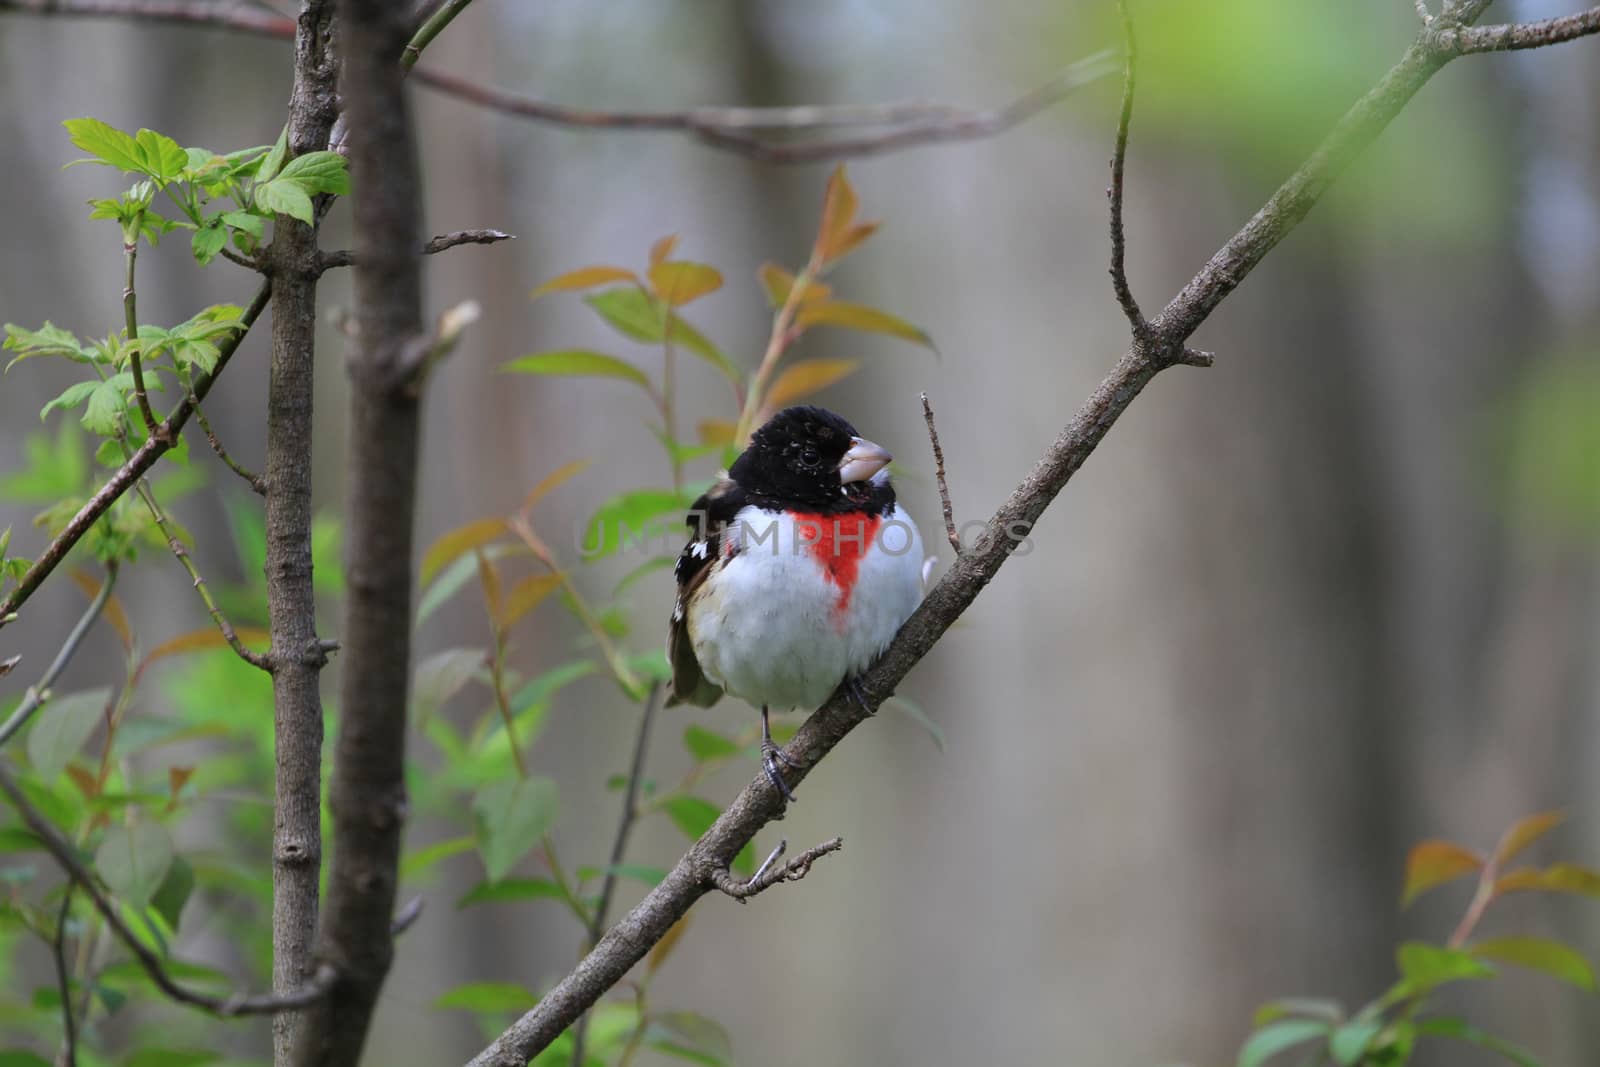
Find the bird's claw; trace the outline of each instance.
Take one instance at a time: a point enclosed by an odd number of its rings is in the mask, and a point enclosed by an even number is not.
[[[794,769],[800,769],[800,764],[788,756],[775,744],[768,742],[762,744],[762,764],[769,781],[788,803],[796,802],[793,793],[783,778],[779,767],[780,763]]]
[[[853,676],[846,680],[845,685],[848,692],[867,716],[875,715],[876,710],[870,704],[860,681],[859,677]]]

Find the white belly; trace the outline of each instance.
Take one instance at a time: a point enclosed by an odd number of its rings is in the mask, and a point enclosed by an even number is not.
[[[725,539],[740,549],[697,592],[689,614],[689,634],[703,674],[731,694],[753,703],[778,709],[819,707],[846,677],[859,673],[883,650],[922,599],[923,545],[909,516],[897,505],[861,552],[850,538],[857,531],[855,516],[839,517],[839,540],[819,553],[816,532],[782,515],[746,507]],[[854,562],[853,581],[830,576],[821,558],[859,555],[836,569],[843,572]]]

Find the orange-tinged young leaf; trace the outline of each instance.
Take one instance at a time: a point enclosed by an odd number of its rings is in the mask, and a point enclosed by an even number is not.
[[[680,307],[720,288],[723,283],[722,274],[711,266],[685,261],[662,262],[651,267],[649,273],[650,284],[657,297],[670,307]]]
[[[216,627],[206,627],[173,638],[157,646],[146,655],[135,672],[135,680],[154,662],[175,655],[227,647],[227,640]],[[266,647],[270,642],[270,635],[265,629],[250,627],[235,627],[235,633],[245,645]]]
[[[545,496],[583,470],[592,462],[587,459],[580,459],[569,462],[546,476],[524,498],[518,511],[526,513]]]
[[[1507,873],[1496,881],[1494,888],[1496,894],[1524,891],[1566,892],[1600,899],[1600,871],[1579,865],[1559,862],[1546,869],[1520,868]]]
[[[506,594],[499,621],[502,628],[509,629],[526,614],[562,585],[562,577],[558,574],[537,574],[521,578]]]
[[[1480,869],[1485,861],[1479,855],[1451,842],[1440,840],[1426,840],[1413,847],[1408,857],[1402,899],[1402,907],[1408,906],[1421,894],[1433,888]]]
[[[923,331],[901,318],[867,305],[830,300],[825,302],[802,305],[795,320],[803,328],[822,325],[830,325],[888,334],[933,348],[931,338]]]
[[[649,263],[652,268],[666,262],[675,248],[678,241],[678,234],[669,234],[659,239],[653,243],[649,253]]]
[[[133,652],[133,633],[122,603],[116,595],[112,594],[108,599],[102,610],[102,615],[117,633],[125,651]],[[71,576],[75,582],[92,600],[100,592],[101,584],[99,580],[86,571],[79,569],[73,571]]]
[[[870,221],[857,224],[839,234],[829,252],[830,258],[836,260],[843,257],[863,243],[874,234],[881,225],[880,221]]]
[[[648,391],[652,388],[649,378],[640,370],[627,362],[607,354],[588,350],[558,350],[532,354],[509,361],[501,366],[503,372],[550,376],[581,376],[618,378],[633,382]]]
[[[785,304],[795,283],[795,276],[783,267],[770,262],[763,264],[759,269],[758,274],[773,309],[780,308]],[[801,305],[824,301],[831,295],[831,287],[824,283],[813,281],[808,283],[800,298]]]
[[[654,975],[667,960],[685,933],[689,922],[689,916],[685,915],[672,926],[650,952],[647,961],[647,975]]]
[[[1507,831],[1495,850],[1494,858],[1502,866],[1565,820],[1565,813],[1560,811],[1550,811],[1526,817],[1520,820]]]
[[[506,532],[505,520],[498,517],[490,517],[468,523],[444,534],[429,547],[423,558],[420,575],[421,583],[426,584],[442,568],[462,555],[497,539]]]
[[[815,250],[820,259],[827,261],[837,257],[835,247],[854,222],[858,207],[858,198],[848,179],[844,164],[839,164],[827,182]]]
[[[100,792],[100,783],[95,775],[83,767],[70,763],[64,770],[68,777],[80,791],[86,799],[93,800]]]
[[[550,292],[583,290],[619,281],[629,281],[637,283],[637,277],[633,272],[623,268],[611,266],[592,266],[575,270],[558,276],[544,283],[533,291],[532,297],[537,298]]]
[[[191,766],[187,767],[173,766],[168,770],[169,786],[169,810],[177,804],[181,790],[194,774],[195,768]]]
[[[699,422],[697,428],[701,444],[729,444],[734,441],[737,427],[733,422],[715,419],[706,419]]]
[[[476,555],[480,582],[483,590],[490,619],[498,624],[504,615],[502,586],[499,574],[493,563],[483,551],[477,551]]]
[[[859,366],[859,361],[818,359],[795,363],[783,370],[769,390],[764,402],[764,407],[775,410],[820,391],[854,373]]]
[[[1488,940],[1471,945],[1468,950],[1475,956],[1505,962],[1541,971],[1590,992],[1596,991],[1596,979],[1592,968],[1585,958],[1575,950],[1559,942],[1543,938],[1524,936],[1514,936]]]

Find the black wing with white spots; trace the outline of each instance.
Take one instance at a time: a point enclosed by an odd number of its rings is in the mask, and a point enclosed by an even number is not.
[[[695,592],[717,567],[724,564],[723,541],[726,529],[745,505],[744,491],[732,481],[723,480],[716,483],[693,504],[685,520],[692,536],[676,561],[674,569],[677,585],[677,593],[669,625],[668,656],[672,672],[672,690],[668,704],[688,703],[700,706],[711,706],[722,696],[722,689],[704,676],[693,648],[688,629],[688,615]]]

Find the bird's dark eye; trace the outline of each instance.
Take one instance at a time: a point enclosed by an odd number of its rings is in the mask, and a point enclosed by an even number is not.
[[[802,451],[800,455],[800,461],[802,465],[808,468],[815,468],[820,462],[820,455],[817,449],[807,445]]]

